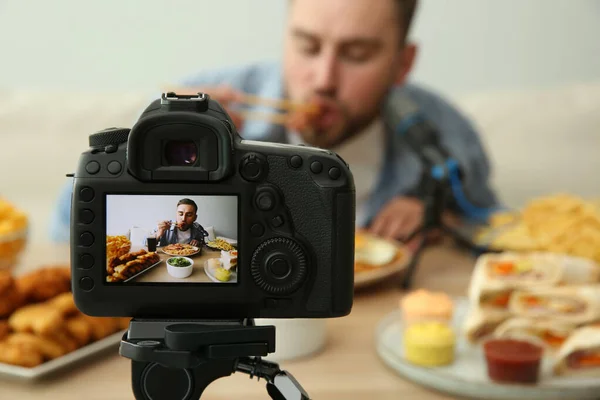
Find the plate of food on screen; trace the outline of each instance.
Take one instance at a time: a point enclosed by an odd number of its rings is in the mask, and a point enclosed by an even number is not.
[[[195,255],[201,252],[201,248],[199,247],[188,244],[175,243],[175,244],[166,245],[159,250],[164,253],[171,256],[190,256]]]
[[[222,238],[217,238],[213,240],[209,240],[206,245],[209,248],[214,250],[231,251],[235,250],[235,246],[229,241],[226,240]]]
[[[204,270],[209,279],[216,283],[237,283],[237,251],[228,252],[224,251],[222,257],[218,258],[211,258],[205,261]]]

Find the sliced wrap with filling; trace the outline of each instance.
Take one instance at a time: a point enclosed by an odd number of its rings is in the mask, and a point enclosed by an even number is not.
[[[548,319],[534,319],[517,317],[508,319],[498,326],[494,332],[494,337],[505,338],[522,339],[536,344],[541,346],[552,353],[557,352],[576,329],[576,324],[562,323]]]
[[[516,316],[527,318],[539,318],[550,319],[558,323],[567,323],[579,325],[586,324],[594,321],[600,317],[600,286],[565,286],[550,288],[534,288],[527,290],[517,290],[512,295],[509,304],[509,311]]]
[[[563,345],[557,354],[553,368],[554,374],[565,376],[600,377],[600,325],[583,327],[576,330]]]
[[[486,254],[478,257],[468,290],[468,296],[471,304],[487,309],[507,310],[510,298],[514,290],[522,288],[541,287],[552,287],[558,285],[562,278],[562,268],[561,264],[539,253],[521,254],[508,252],[499,254]]]
[[[462,329],[465,336],[470,343],[476,344],[485,338],[490,336],[495,332],[496,328],[510,317],[510,313],[503,310],[487,310],[477,307],[471,307],[464,321]]]

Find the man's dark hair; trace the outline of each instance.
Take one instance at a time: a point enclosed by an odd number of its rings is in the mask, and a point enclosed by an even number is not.
[[[192,200],[188,198],[183,198],[185,199],[181,199],[177,204],[177,207],[182,204],[186,205],[190,205],[194,207],[194,212],[197,213],[198,208],[196,203]]]
[[[401,33],[403,43],[407,37],[413,22],[416,8],[418,4],[418,0],[394,0],[398,8],[398,20],[401,25],[402,29]]]

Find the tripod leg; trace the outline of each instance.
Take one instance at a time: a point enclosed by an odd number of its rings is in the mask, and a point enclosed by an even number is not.
[[[418,245],[408,266],[407,267],[402,284],[402,288],[407,291],[412,285],[412,281],[415,270],[418,263],[420,259],[421,254],[424,249],[428,234],[429,234],[429,229],[424,229],[420,231],[421,236],[419,239]],[[414,238],[419,232],[418,230],[410,237]]]

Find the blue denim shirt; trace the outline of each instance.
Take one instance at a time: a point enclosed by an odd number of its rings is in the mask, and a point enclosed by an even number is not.
[[[462,173],[462,189],[467,199],[477,207],[490,210],[498,205],[498,201],[489,181],[491,169],[489,161],[480,139],[472,124],[455,108],[439,96],[423,88],[413,84],[407,84],[390,90],[382,111],[383,120],[387,128],[382,165],[378,180],[367,204],[367,224],[388,201],[397,196],[417,193],[422,179],[422,166],[417,154],[404,143],[402,137],[395,129],[406,113],[402,108],[408,102],[413,106],[438,129],[440,142],[459,165]],[[264,62],[245,66],[223,68],[215,71],[203,72],[189,77],[181,82],[182,85],[194,87],[226,84],[232,87],[258,96],[270,98],[283,98],[283,89],[280,63]],[[51,223],[51,238],[56,241],[69,241],[70,202],[72,186],[70,182],[65,187],[58,200]],[[240,130],[241,136],[247,139],[276,142],[287,142],[287,136],[284,128],[264,121],[247,120]],[[263,106],[253,106],[259,112]],[[468,213],[463,212],[463,216],[469,217]]]

